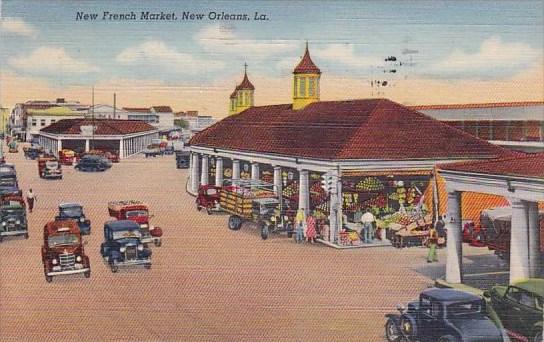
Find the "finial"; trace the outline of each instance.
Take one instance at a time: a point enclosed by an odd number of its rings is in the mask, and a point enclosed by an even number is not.
[[[308,51],[308,40],[306,40],[306,51]]]
[[[247,63],[244,63],[244,73],[247,74],[247,67],[248,67]]]

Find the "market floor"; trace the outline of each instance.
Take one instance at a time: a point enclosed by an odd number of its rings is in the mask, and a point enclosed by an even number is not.
[[[32,187],[37,196],[37,207],[30,217],[30,239],[9,238],[0,245],[0,341],[327,341],[384,341],[384,313],[395,311],[395,305],[416,298],[420,291],[433,284],[433,277],[442,276],[445,249],[439,251],[440,263],[428,266],[425,259],[426,248],[396,249],[392,247],[342,250],[311,244],[298,245],[284,236],[274,236],[263,242],[256,230],[246,225],[239,231],[228,231],[224,215],[208,215],[196,211],[193,198],[184,192],[187,170],[177,170],[172,156],[148,159],[137,157],[123,161],[104,173],[82,173],[65,166],[63,180],[39,180],[36,162],[27,160],[20,154],[6,154],[8,161],[16,164],[21,186],[25,192]],[[108,219],[107,202],[115,199],[136,199],[148,202],[155,217],[151,221],[164,229],[163,247],[153,247],[153,266],[151,270],[141,268],[123,269],[114,275],[100,258],[99,249],[103,237],[102,225]],[[44,279],[40,253],[43,225],[54,217],[57,205],[65,201],[81,202],[94,227],[85,248],[91,260],[92,274],[90,280],[80,276],[57,278],[50,284]]]

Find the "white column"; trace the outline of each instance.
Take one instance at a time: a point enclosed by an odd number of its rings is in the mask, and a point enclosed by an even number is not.
[[[199,185],[199,155],[196,153],[192,153],[192,159],[191,180],[191,190],[194,194],[198,191]]]
[[[531,278],[536,278],[540,276],[542,263],[540,251],[540,228],[538,208],[538,202],[526,202],[528,210],[528,218],[529,240],[529,264],[530,270],[529,270]]]
[[[209,172],[208,167],[208,156],[206,155],[202,155],[202,159],[201,178],[201,184],[203,185],[207,185],[208,183]]]
[[[62,139],[59,138],[57,141],[58,141],[58,151],[61,151],[63,147],[62,146]]]
[[[510,284],[529,277],[529,239],[528,216],[528,206],[524,201],[517,199],[511,199],[512,215],[511,225],[510,252]]]
[[[85,141],[85,152],[89,152],[90,150],[90,141],[91,140],[87,139]]]
[[[238,179],[240,179],[240,161],[238,160],[232,160],[232,178],[233,180]]]
[[[282,189],[282,182],[281,167],[279,166],[274,166],[274,192],[278,195],[281,193]]]
[[[309,171],[307,170],[300,170],[299,173],[299,208],[303,208],[305,212],[306,215],[308,215],[309,211],[310,200],[309,195]]]
[[[461,192],[456,191],[448,192],[448,200],[447,204],[448,210],[447,223],[447,249],[446,272],[446,280],[448,283],[457,284],[462,282],[462,228],[461,205]]]
[[[251,165],[251,179],[254,180],[258,180],[260,179],[260,175],[259,164],[257,163],[252,162]]]
[[[120,159],[124,158],[123,144],[123,140],[122,137],[119,141],[119,157]]]
[[[216,160],[216,166],[215,185],[218,186],[222,186],[223,184],[223,160],[221,157],[217,157]]]
[[[341,184],[341,180],[339,174],[336,170],[331,172],[332,176],[333,184],[332,188],[330,192],[330,201],[329,224],[329,237],[324,237],[325,239],[329,238],[329,242],[337,242],[339,229],[340,225],[340,219],[342,216],[342,207]]]

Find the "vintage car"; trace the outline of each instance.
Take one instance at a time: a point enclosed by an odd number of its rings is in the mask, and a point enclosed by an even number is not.
[[[59,151],[59,162],[63,165],[72,166],[75,160],[75,153],[73,150],[67,149],[61,149],[63,150]]]
[[[158,146],[151,145],[147,146],[147,148],[142,151],[142,152],[146,158],[151,157],[155,157],[162,154],[161,153],[160,149]]]
[[[472,294],[452,289],[438,288],[431,288],[422,292],[418,301],[409,303],[407,309],[402,306],[397,307],[399,314],[386,314],[387,320],[385,326],[386,340],[392,342],[402,341],[439,342],[494,341],[503,342],[503,334],[486,315],[486,305],[484,299]]]
[[[85,254],[80,232],[79,228],[75,220],[62,220],[58,221],[50,221],[44,227],[44,244],[41,251],[45,277],[48,283],[53,280],[53,276],[62,275],[70,275],[83,273],[86,278],[90,278],[91,272],[89,258]]]
[[[79,161],[75,167],[76,170],[88,172],[104,171],[109,168],[107,163],[104,161],[108,159],[101,156],[93,155],[84,155]]]
[[[214,211],[220,211],[219,202],[220,197],[219,195],[221,188],[216,186],[210,185],[200,185],[198,191],[196,199],[196,207],[198,211],[205,209],[209,215]]]
[[[544,292],[544,279],[529,279],[507,286],[495,286],[490,290],[484,292],[484,297],[488,298],[492,307],[509,335],[519,340],[527,340],[530,342],[538,342],[542,341],[543,318]]]
[[[5,237],[12,236],[23,235],[27,240],[29,236],[28,231],[28,226],[26,214],[26,207],[24,199],[20,196],[14,195],[9,195],[0,197],[0,242],[2,242]]]
[[[24,153],[24,157],[27,159],[34,160],[40,157],[43,153],[43,148],[40,147],[42,146],[33,145],[32,146],[23,148]]]
[[[42,157],[38,158],[38,170],[40,178],[51,179],[62,179],[63,175],[62,174],[62,170],[61,165],[56,157]]]
[[[176,160],[176,167],[179,169],[189,168],[190,153],[185,151],[177,151],[175,152]]]
[[[162,245],[162,229],[156,226],[150,225],[149,221],[152,215],[149,215],[149,210],[148,205],[140,201],[132,200],[126,200],[122,201],[112,201],[108,203],[108,212],[111,217],[120,220],[130,220],[135,222],[139,225],[141,233],[141,239],[143,243],[148,243],[153,242],[158,247]]]
[[[4,166],[0,166],[0,196],[5,195],[22,195],[22,191],[19,187],[17,176],[15,170]]]
[[[91,232],[91,224],[90,220],[86,218],[83,209],[82,205],[78,203],[61,203],[58,208],[60,213],[55,217],[55,220],[75,220],[78,224],[78,226],[82,235],[89,235]]]
[[[110,267],[113,273],[118,272],[119,266],[142,265],[147,269],[151,269],[151,256],[152,252],[142,240],[142,236],[139,225],[136,222],[128,220],[118,220],[106,222],[104,226],[104,241],[101,245],[100,252],[105,261]]]
[[[8,152],[11,153],[18,153],[18,145],[16,141],[15,140],[11,140],[8,144]]]

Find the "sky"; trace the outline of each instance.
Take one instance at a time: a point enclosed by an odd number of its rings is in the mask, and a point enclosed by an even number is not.
[[[307,41],[314,61],[322,71],[321,98],[325,100],[378,97],[387,97],[404,104],[430,104],[544,100],[544,6],[542,1],[416,1],[128,1],[44,1],[0,0],[0,104],[6,108],[27,100],[63,98],[91,103],[91,87],[95,87],[95,103],[112,104],[115,91],[119,106],[171,105],[176,111],[195,110],[218,117],[226,116],[229,95],[243,77],[244,63],[248,63],[248,74],[255,87],[255,103],[259,105],[291,102],[292,71],[302,56]],[[175,13],[178,19],[169,21],[140,20],[141,11]],[[248,14],[249,20],[211,20],[209,13]],[[135,13],[137,20],[102,20],[105,11],[114,14]],[[205,14],[202,20],[182,20],[182,12]],[[77,20],[77,13],[98,15],[96,20]],[[267,20],[254,20],[255,12],[266,15]],[[389,82],[387,86],[374,87],[376,80]],[[384,60],[393,55],[397,62]]]

